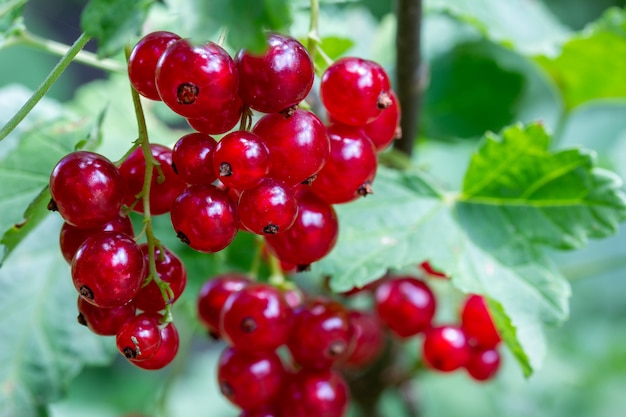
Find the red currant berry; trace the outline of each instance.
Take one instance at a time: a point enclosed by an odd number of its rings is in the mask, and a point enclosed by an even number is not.
[[[296,219],[298,211],[298,203],[294,194],[292,188],[280,181],[269,178],[265,178],[255,187],[251,189],[243,191],[240,197],[238,205],[238,210],[240,221],[247,230],[260,235],[272,235],[286,231],[293,225]]]
[[[369,312],[353,310],[349,312],[349,320],[354,340],[354,345],[350,353],[342,362],[343,367],[356,368],[363,368],[370,364],[379,357],[382,352],[384,345],[384,336],[382,327],[380,321],[377,316]]]
[[[269,176],[283,181],[289,185],[294,185],[310,179],[321,169],[329,154],[330,144],[326,129],[321,121],[312,113],[298,108],[290,118],[278,113],[265,115],[254,126],[253,130],[265,143],[270,153],[271,164]]]
[[[139,361],[149,359],[159,350],[162,340],[159,325],[159,315],[152,313],[142,313],[131,318],[124,323],[116,335],[116,344],[120,353],[130,360]]]
[[[211,185],[193,185],[188,188],[175,199],[171,212],[171,222],[179,238],[195,250],[208,253],[218,252],[228,246],[235,238],[238,228],[238,221],[236,207],[226,192]]]
[[[240,290],[251,282],[249,278],[245,275],[237,273],[224,273],[226,274],[218,275],[204,283],[200,290],[197,301],[197,310],[200,321],[211,334],[215,337],[219,337],[220,317],[226,301],[230,295]]]
[[[155,85],[155,79],[157,63],[159,59],[169,45],[181,38],[177,34],[165,31],[158,31],[150,33],[142,38],[135,46],[132,50],[128,62],[128,74],[131,83],[138,93],[152,100],[161,100]]]
[[[132,223],[129,216],[121,215],[114,219],[97,228],[91,229],[80,229],[65,222],[61,228],[59,239],[60,248],[63,256],[66,261],[71,264],[72,260],[78,249],[88,237],[107,231],[121,233],[134,238],[134,233]]]
[[[469,360],[465,365],[466,370],[473,379],[477,381],[486,381],[492,379],[497,373],[499,369],[501,361],[501,356],[497,349],[471,349]]]
[[[132,301],[119,307],[105,308],[98,307],[88,302],[83,298],[79,296],[77,304],[78,306],[78,322],[88,327],[94,333],[99,335],[108,336],[116,335],[123,324],[130,318],[135,316],[136,308]]]
[[[195,130],[199,132],[211,135],[215,135],[222,134],[229,131],[235,127],[240,120],[243,110],[243,102],[237,95],[233,101],[227,104],[223,108],[218,109],[199,118],[187,118],[188,124]]]
[[[373,121],[363,126],[362,128],[367,137],[371,140],[377,152],[385,150],[395,139],[399,139],[401,136],[400,119],[401,114],[398,99],[394,92],[390,90],[389,93],[389,97],[391,101],[391,105],[381,113],[382,114]]]
[[[220,180],[225,186],[241,190],[252,188],[263,178],[268,174],[270,167],[270,157],[268,149],[263,142],[256,134],[246,131],[234,131],[223,137],[218,144],[213,155],[212,162],[213,169]]]
[[[87,239],[80,247],[73,259],[71,267],[71,272],[74,285],[85,300],[99,307],[110,308],[124,305],[130,301],[138,292],[144,277],[144,259],[143,254],[137,243],[129,236],[113,232],[103,232]]]
[[[428,366],[436,370],[444,372],[450,372],[466,365],[470,357],[470,347],[464,332],[460,327],[454,326],[442,326],[432,328],[426,332],[423,345],[423,359]]]
[[[244,102],[253,109],[265,113],[273,113],[282,111],[296,105],[306,97],[311,89],[314,79],[314,71],[313,64],[305,47],[298,41],[291,37],[279,34],[269,34],[267,41],[268,47],[262,55],[256,55],[244,50],[239,51],[235,59],[240,78],[239,93]]]
[[[276,235],[266,235],[265,239],[273,253],[282,261],[297,265],[302,268],[307,266],[328,254],[335,244],[338,236],[338,220],[333,207],[305,189],[298,198],[298,214],[295,222],[289,230]]]
[[[331,146],[329,157],[311,185],[311,191],[330,204],[337,204],[351,201],[361,196],[373,193],[371,186],[376,173],[377,163],[376,155],[373,145],[360,128],[344,125],[335,124],[327,128]]]
[[[164,103],[175,112],[187,118],[202,118],[214,112],[220,112],[231,104],[237,95],[238,77],[234,61],[223,48],[212,42],[196,47],[184,38],[169,45],[157,63],[156,78],[156,85],[160,96]]]
[[[150,210],[152,215],[158,215],[166,213],[170,211],[174,199],[186,188],[187,184],[179,177],[176,174],[172,168],[172,153],[171,149],[165,146],[157,144],[150,144],[152,155],[159,164],[153,168],[150,192]],[[133,208],[135,212],[144,213],[143,201],[136,199],[143,187],[145,178],[145,160],[142,148],[136,148],[120,166],[120,171],[126,184],[126,189],[125,204]]]
[[[92,152],[82,151],[76,151],[65,156],[55,166],[50,176],[50,191],[52,199],[49,207],[54,210],[58,210],[63,219],[68,223],[79,228],[98,228],[118,217],[124,199],[124,183],[119,171],[112,162],[103,156]]]
[[[376,311],[381,320],[397,335],[403,338],[412,336],[428,329],[434,316],[436,308],[436,301],[433,293],[426,283],[415,278],[407,276],[403,276],[383,282],[376,290],[375,297]]]
[[[218,361],[218,384],[223,395],[234,404],[245,410],[255,410],[272,405],[276,400],[281,388],[284,379],[285,373],[281,360],[275,352],[252,353],[242,351],[232,347],[227,347],[222,353]]]
[[[154,249],[154,255],[157,273],[162,281],[169,284],[172,298],[168,300],[167,304],[173,304],[180,296],[184,290],[187,282],[187,274],[184,265],[178,257],[164,246],[162,246],[162,251],[157,248]],[[151,280],[148,284],[143,286],[134,298],[135,303],[138,309],[148,312],[156,312],[165,309],[166,305],[161,290],[155,281]],[[144,256],[145,264],[149,266],[149,260],[148,245],[144,243],[140,246]],[[144,273],[144,282],[148,277],[150,272],[147,266]]]
[[[341,304],[333,300],[322,298],[307,300],[304,305],[296,309],[294,323],[291,331],[290,338],[287,345],[295,361],[300,365],[306,368],[324,369],[329,368],[335,363],[349,354],[351,349],[352,333],[349,321],[349,315],[347,309]]]
[[[467,297],[463,307],[461,315],[462,319],[462,326],[472,345],[487,349],[494,348],[500,343],[501,339],[499,334],[494,324],[490,314],[484,297],[479,295],[474,294]]]
[[[130,362],[137,367],[148,370],[155,370],[162,369],[173,361],[178,351],[179,345],[179,334],[173,322],[169,322],[166,326],[160,328],[161,343],[157,351],[149,358],[140,360],[130,359]]]
[[[292,312],[283,295],[278,289],[268,284],[260,283],[253,283],[230,295],[223,308],[220,320],[220,334],[230,343],[239,350],[253,352],[271,351],[286,343],[290,333],[292,321]]]
[[[356,126],[362,126],[372,122],[382,114],[383,110],[391,105],[389,80],[383,69],[376,62],[353,57],[346,57],[338,60],[328,67],[322,76],[320,87],[320,99],[331,117],[341,123]]]
[[[270,408],[258,410],[244,410],[240,413],[238,417],[279,417],[279,415],[277,411],[270,407]]]
[[[302,370],[291,376],[281,395],[280,411],[282,416],[297,417],[342,417],[346,415],[349,402],[349,392],[348,387],[341,375],[331,369],[326,370]]]
[[[207,134],[199,133],[191,133],[182,137],[177,141],[172,150],[172,168],[182,180],[189,184],[210,185],[217,179],[211,165],[214,151],[217,145],[216,140]]]

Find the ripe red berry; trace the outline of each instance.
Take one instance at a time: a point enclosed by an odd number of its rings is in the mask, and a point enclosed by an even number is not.
[[[259,136],[265,143],[270,153],[271,164],[269,176],[276,179],[283,181],[289,185],[294,185],[307,180],[314,176],[322,167],[328,156],[330,149],[330,144],[326,129],[318,117],[308,111],[298,109],[289,117],[276,113],[266,115],[259,120],[253,128],[253,132]]]
[[[130,360],[139,361],[149,359],[158,351],[162,341],[159,325],[159,315],[152,313],[142,313],[131,318],[124,323],[116,335],[116,345],[120,353]]]
[[[395,139],[399,139],[401,136],[400,119],[401,113],[398,99],[394,92],[390,90],[389,93],[391,104],[388,108],[383,111],[382,114],[373,121],[363,126],[362,128],[367,137],[371,140],[377,152],[385,150]]]
[[[99,335],[108,336],[116,335],[123,324],[130,318],[136,315],[136,307],[132,301],[121,306],[109,308],[104,308],[98,307],[88,302],[83,298],[79,296],[77,304],[79,313],[77,319],[79,323],[85,325],[94,333]]]
[[[239,291],[251,282],[249,278],[245,275],[237,273],[225,273],[214,277],[204,283],[200,290],[197,300],[197,308],[200,321],[214,337],[220,337],[220,317],[225,304],[229,296],[235,292]]]
[[[170,211],[174,199],[186,188],[187,184],[176,174],[172,168],[172,153],[171,149],[165,146],[157,144],[150,144],[151,152],[153,156],[159,165],[153,168],[149,200],[151,214],[158,215],[166,213]],[[125,204],[133,208],[133,210],[140,213],[144,213],[143,200],[136,200],[143,187],[145,178],[145,160],[142,148],[136,148],[120,166],[120,171],[126,185],[126,189]]]
[[[423,344],[423,357],[425,364],[436,370],[444,372],[450,372],[466,365],[470,357],[470,347],[464,332],[460,327],[447,325],[432,328],[426,333]]]
[[[216,135],[225,133],[233,129],[240,120],[243,110],[243,102],[237,95],[233,101],[227,104],[223,107],[205,115],[199,118],[187,118],[188,124],[194,129],[199,132],[211,135]]]
[[[329,368],[334,364],[348,355],[352,347],[352,330],[349,323],[349,314],[346,308],[338,302],[324,298],[315,298],[307,301],[295,310],[295,319],[291,331],[290,337],[287,345],[295,362],[306,368],[324,369]]]
[[[479,381],[486,381],[492,379],[497,373],[499,369],[501,361],[500,355],[497,349],[479,349],[472,348],[469,359],[465,365],[466,370],[473,379]]]
[[[463,329],[472,345],[487,349],[494,348],[500,343],[501,338],[494,324],[490,314],[484,297],[479,295],[474,294],[467,297],[462,310],[461,316]]]
[[[66,222],[62,226],[60,231],[59,242],[60,248],[63,256],[66,261],[71,264],[73,258],[78,249],[88,237],[107,231],[122,233],[134,238],[134,233],[132,223],[129,217],[125,215],[119,215],[118,217],[97,228],[89,229],[80,229]]]
[[[290,377],[283,391],[279,407],[281,411],[280,415],[298,417],[342,417],[346,415],[350,396],[347,384],[337,372],[329,370],[301,370]]]
[[[381,320],[397,335],[404,338],[412,336],[428,329],[434,316],[436,308],[436,301],[434,295],[426,283],[410,276],[403,276],[385,281],[377,287],[375,294],[375,301],[376,311]]]
[[[274,351],[256,353],[252,352],[245,352],[232,347],[227,347],[222,353],[218,361],[218,374],[217,379],[222,394],[232,403],[245,410],[255,410],[273,405],[277,399],[284,381],[285,373],[281,360]]]
[[[143,280],[144,268],[144,256],[138,245],[132,238],[125,235],[113,232],[103,232],[87,239],[80,247],[73,259],[71,267],[71,273],[74,286],[85,300],[99,307],[110,308],[126,304],[137,294]]]
[[[251,132],[238,130],[230,133],[226,135],[220,140],[215,149],[212,159],[212,166],[215,173],[220,180],[225,186],[241,190],[245,190],[253,187],[258,184],[260,180],[268,174],[270,167],[270,156],[267,148],[261,139],[255,134]]]
[[[298,211],[298,202],[291,187],[289,187],[281,181],[275,180],[271,178],[264,178],[256,187],[242,192],[239,200],[238,209],[239,217],[242,224],[247,230],[260,235],[272,235],[286,231],[293,225],[296,219]]]
[[[361,196],[365,196],[373,192],[371,186],[376,173],[377,161],[375,150],[370,139],[365,136],[361,128],[346,125],[336,124],[327,128],[330,141],[330,153],[324,165],[311,185],[311,191],[330,204],[336,204],[349,202]]]
[[[380,320],[376,315],[366,311],[361,311],[353,310],[349,312],[349,320],[353,337],[353,347],[348,355],[341,363],[342,366],[353,369],[358,368],[362,368],[370,364],[379,357],[382,352],[384,345],[384,335]]]
[[[267,49],[260,55],[253,54],[245,50],[240,50],[234,59],[240,76],[239,94],[246,104],[253,109],[265,113],[279,112],[296,105],[305,98],[311,89],[314,79],[314,71],[313,64],[305,47],[298,41],[291,37],[279,34],[269,34],[267,41]]]
[[[161,343],[155,354],[146,359],[139,360],[129,359],[130,363],[140,368],[148,370],[157,370],[163,368],[172,362],[175,358],[179,348],[179,334],[173,322],[169,322],[166,326],[160,326],[160,331]]]
[[[271,351],[286,343],[290,333],[292,321],[292,312],[283,295],[278,289],[268,284],[260,283],[253,283],[234,293],[228,298],[222,310],[220,321],[220,333],[225,340],[241,351],[255,352]]]
[[[175,112],[187,118],[202,118],[214,112],[219,112],[231,105],[237,95],[238,77],[234,61],[223,48],[212,42],[203,45],[195,46],[185,39],[181,39],[169,45],[157,63],[156,78],[156,84],[158,92],[164,103]]]
[[[212,157],[217,144],[214,138],[206,134],[200,133],[191,133],[182,137],[177,141],[172,150],[172,168],[181,179],[189,184],[210,185],[218,178],[212,168]]]
[[[389,80],[384,70],[376,62],[353,57],[345,57],[336,61],[326,70],[322,76],[320,87],[320,97],[329,114],[340,123],[356,126],[362,126],[373,121],[382,114],[383,110],[391,105]]]
[[[155,79],[157,63],[159,59],[169,45],[181,38],[177,34],[165,31],[156,31],[148,34],[138,41],[132,50],[128,62],[128,70],[129,80],[138,93],[152,100],[161,100],[155,85]]]
[[[184,290],[187,283],[187,273],[184,265],[178,257],[164,246],[162,246],[162,251],[155,247],[154,254],[156,269],[160,279],[169,284],[172,292],[172,297],[168,300],[167,304],[173,304],[180,296]],[[155,281],[151,280],[148,284],[144,284],[134,298],[134,302],[138,309],[148,312],[156,312],[165,309],[166,305],[161,291]],[[149,261],[148,245],[144,243],[140,247],[144,255],[145,264],[144,281],[148,278],[150,272],[148,267]]]
[[[193,185],[188,188],[175,199],[171,211],[171,222],[179,238],[195,250],[208,253],[218,252],[228,246],[235,238],[238,228],[238,220],[235,205],[226,192],[212,185]]]
[[[55,166],[51,174],[49,183],[52,200],[49,207],[54,210],[58,210],[64,220],[75,227],[88,229],[100,227],[118,217],[122,206],[125,188],[124,183],[119,171],[112,162],[102,155],[86,151],[76,151],[65,156]]]
[[[320,199],[308,190],[304,190],[297,198],[298,202],[298,214],[295,222],[289,230],[279,234],[264,236],[269,247],[281,261],[305,267],[322,258],[333,248],[338,236],[338,221],[335,211],[332,206]]]

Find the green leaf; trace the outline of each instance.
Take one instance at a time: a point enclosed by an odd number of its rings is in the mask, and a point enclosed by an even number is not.
[[[347,38],[336,36],[328,36],[320,39],[320,47],[329,58],[334,61],[343,55],[354,46],[354,41]],[[315,67],[323,71],[328,67],[328,63],[326,61],[320,54],[315,54]],[[300,41],[303,45],[307,45],[307,39],[300,39]]]
[[[71,282],[69,267],[60,255],[57,239],[49,238],[58,234],[61,221],[58,217],[49,216],[27,239],[24,245],[20,246],[0,270],[0,303],[3,312],[0,316],[0,361],[4,364],[0,368],[0,409],[5,416],[35,417],[39,408],[62,396],[69,382],[85,364],[103,364],[109,362],[114,351],[108,339],[93,334],[76,322],[76,304],[77,294]]]
[[[588,101],[601,98],[626,97],[626,80],[620,75],[626,73],[626,63],[622,58],[626,53],[626,19],[624,10],[610,9],[596,22],[590,25],[581,33],[577,35],[564,44],[558,56],[552,57],[546,55],[537,57],[537,61],[550,75],[559,87],[564,97],[567,109],[571,109]]]
[[[140,31],[150,8],[156,0],[90,0],[81,15],[81,27],[88,36],[98,39],[98,56],[102,58],[114,55],[124,48]]]
[[[0,49],[14,36],[16,35],[24,29],[22,15],[24,6],[28,0],[2,0],[0,3]]]
[[[545,245],[562,249],[580,247],[590,237],[603,237],[615,232],[618,224],[626,219],[626,199],[620,179],[612,173],[595,168],[588,152],[580,150],[552,152],[546,150],[550,139],[539,124],[526,127],[516,126],[506,129],[501,139],[493,135],[485,139],[470,163],[461,195],[443,193],[421,174],[414,172],[398,172],[381,168],[374,184],[375,194],[347,205],[336,206],[342,228],[336,247],[326,258],[313,265],[313,271],[331,276],[331,286],[336,291],[345,291],[379,278],[389,269],[401,269],[414,266],[425,260],[452,277],[452,283],[464,292],[484,294],[491,299],[497,325],[527,375],[540,367],[545,351],[542,323],[559,324],[568,316],[569,285],[544,252]]]

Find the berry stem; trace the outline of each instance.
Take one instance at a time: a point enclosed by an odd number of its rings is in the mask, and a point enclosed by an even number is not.
[[[131,84],[131,91],[138,129],[138,139],[144,155],[145,163],[144,183],[141,193],[144,216],[143,220],[145,233],[148,247],[149,273],[146,283],[153,279],[160,290],[166,306],[164,316],[161,324],[166,324],[172,321],[171,304],[168,302],[173,299],[173,292],[169,284],[160,278],[156,267],[155,248],[161,247],[160,243],[154,234],[152,226],[152,220],[150,206],[150,194],[153,172],[155,168],[155,162],[150,145],[146,122],[139,94]],[[131,49],[128,44],[125,51],[128,60],[131,52]]]
[[[253,258],[251,264],[249,271],[250,276],[257,280],[261,263],[263,255],[263,251],[265,250],[265,242],[263,237],[259,235],[255,235],[255,253]]]
[[[307,37],[307,47],[311,60],[315,63],[315,55],[317,51],[317,47],[320,42],[318,31],[319,19],[319,0],[310,0],[310,20],[309,31]]]
[[[43,97],[49,90],[59,77],[73,60],[78,53],[89,41],[90,37],[83,33],[79,37],[56,65],[29,99],[7,123],[0,131],[0,141],[13,131]]]
[[[285,288],[288,286],[282,269],[278,258],[268,251],[268,264],[270,271],[270,275],[268,278],[268,282],[272,285],[279,288]]]

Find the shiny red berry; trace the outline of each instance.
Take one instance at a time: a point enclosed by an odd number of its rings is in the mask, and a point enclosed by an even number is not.
[[[466,365],[470,357],[470,347],[466,335],[460,327],[449,325],[431,328],[425,335],[422,352],[424,361],[429,367],[442,372],[450,372]]]
[[[142,369],[151,370],[156,370],[161,369],[170,364],[175,358],[179,348],[179,334],[173,322],[171,322],[164,326],[162,324],[159,331],[161,339],[161,343],[154,355],[146,359],[139,360],[129,359],[130,363]]]
[[[251,283],[249,277],[243,274],[231,272],[218,275],[205,282],[201,288],[197,300],[197,310],[200,321],[214,337],[220,337],[220,320],[221,314],[227,299],[232,294],[239,291],[247,285]]]
[[[349,321],[353,337],[353,346],[347,357],[341,362],[341,366],[354,369],[366,367],[379,357],[384,347],[384,335],[382,325],[379,318],[371,312],[353,310],[349,312]]]
[[[494,348],[500,343],[501,339],[492,319],[484,297],[479,295],[474,294],[468,296],[463,306],[461,315],[462,321],[462,326],[464,331],[468,337],[471,344],[485,349]]]
[[[116,335],[123,324],[130,318],[136,315],[136,307],[132,301],[121,306],[109,308],[104,308],[98,307],[88,302],[83,298],[79,296],[77,304],[79,313],[77,319],[79,323],[85,325],[94,333],[99,335],[108,336]]]
[[[497,373],[500,367],[501,357],[497,349],[482,349],[478,348],[473,350],[472,348],[469,359],[465,365],[466,370],[473,379],[479,381],[487,381],[493,378]]]
[[[181,179],[189,184],[210,185],[218,178],[212,168],[212,157],[217,144],[214,138],[206,134],[200,133],[192,133],[183,136],[176,142],[172,150],[172,168]]]
[[[195,130],[199,132],[211,135],[216,135],[226,133],[235,127],[240,120],[243,110],[243,103],[237,95],[232,101],[219,109],[209,113],[205,114],[201,117],[197,118],[187,118],[188,124]]]
[[[159,326],[159,315],[152,313],[142,313],[127,320],[121,327],[116,336],[116,345],[120,353],[130,360],[139,361],[151,358],[160,348],[162,341]]]
[[[401,136],[400,119],[401,113],[398,99],[394,92],[390,90],[389,95],[391,105],[381,113],[382,114],[373,121],[363,126],[362,128],[367,137],[372,141],[377,152],[385,150],[395,139],[399,139]]]
[[[332,370],[301,370],[291,376],[283,391],[279,407],[282,415],[292,417],[342,417],[346,415],[348,407],[350,394],[346,383],[340,374]]]
[[[238,210],[240,221],[247,230],[260,235],[274,235],[288,230],[294,223],[296,219],[298,211],[298,203],[292,188],[288,186],[281,181],[270,178],[265,178],[255,187],[251,189],[243,191],[239,199]]]
[[[219,142],[216,147],[212,159],[212,166],[215,173],[220,180],[225,186],[241,190],[245,190],[253,187],[259,183],[261,179],[267,176],[270,168],[270,155],[268,149],[260,137],[251,132],[238,130],[225,135]]]

